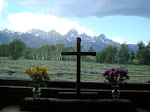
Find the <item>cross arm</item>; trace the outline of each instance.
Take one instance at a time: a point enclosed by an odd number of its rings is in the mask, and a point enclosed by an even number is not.
[[[96,56],[96,52],[81,52],[81,55],[89,55]]]
[[[81,55],[89,55],[96,56],[96,52],[80,52]],[[77,55],[77,52],[61,52],[61,55]]]
[[[77,55],[77,52],[61,52],[61,55]]]

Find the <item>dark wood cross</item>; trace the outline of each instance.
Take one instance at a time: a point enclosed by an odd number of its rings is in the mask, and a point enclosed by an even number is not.
[[[61,52],[61,55],[76,55],[77,57],[77,72],[76,76],[77,74],[76,87],[76,91],[79,96],[80,93],[80,76],[81,66],[80,68],[81,62],[81,56],[84,55],[89,55],[96,56],[96,52],[81,52],[81,38],[79,37],[77,37],[77,52]]]

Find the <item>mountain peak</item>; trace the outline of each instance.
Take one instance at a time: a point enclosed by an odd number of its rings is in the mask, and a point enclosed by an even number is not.
[[[45,31],[38,29],[33,29],[35,28],[32,29],[26,32],[29,33],[34,33],[39,32],[43,32]]]
[[[82,36],[90,36],[88,35],[84,32],[85,33],[79,34]]]
[[[74,28],[71,29],[67,32],[69,33],[73,33],[78,34],[78,31]]]
[[[77,31],[76,28],[72,28],[71,30],[73,31]]]
[[[57,32],[53,29],[51,30],[47,33],[52,33],[55,34],[59,32]]]
[[[104,39],[106,39],[105,35],[103,34],[101,34],[97,37],[100,37]]]
[[[3,31],[4,32],[6,32],[11,33],[12,31],[7,29],[6,27]]]
[[[6,27],[3,31],[9,31]]]

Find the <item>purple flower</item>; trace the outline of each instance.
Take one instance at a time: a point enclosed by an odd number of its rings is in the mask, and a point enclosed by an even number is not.
[[[119,81],[123,81],[125,79],[129,79],[129,76],[127,75],[128,71],[126,70],[121,69],[123,68],[123,66],[120,70],[119,68],[112,68],[105,71],[102,75],[102,76],[107,77],[105,78],[112,82],[114,81],[118,81],[116,80],[119,79]]]
[[[104,76],[108,76],[108,73],[109,75],[112,71],[113,70],[109,69],[102,74]]]

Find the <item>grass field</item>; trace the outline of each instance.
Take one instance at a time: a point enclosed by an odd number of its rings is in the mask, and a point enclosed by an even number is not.
[[[48,69],[48,73],[56,73],[60,72],[65,73],[75,73],[76,71],[76,62],[66,61],[61,61],[37,60],[0,60],[0,71],[14,70],[17,71],[24,71],[29,67],[33,68],[38,65],[39,66],[44,67]],[[150,75],[150,66],[144,65],[127,65],[109,64],[92,63],[86,62],[82,62],[81,65],[81,74],[93,74],[90,76],[84,76],[86,75],[81,76],[81,80],[84,81],[104,81],[105,79],[104,77],[100,77],[104,71],[110,68],[120,68],[120,66],[126,67],[126,68],[129,72],[128,76],[133,75]],[[51,76],[51,79],[54,80],[76,80],[76,76],[74,75],[63,75],[59,77],[55,76]],[[129,77],[131,78],[127,81],[134,82],[146,82],[150,81],[150,77]],[[17,73],[13,74],[13,76],[8,75],[8,73],[0,73],[0,77],[29,77],[28,74]],[[100,75],[98,76],[93,76],[95,75]]]

